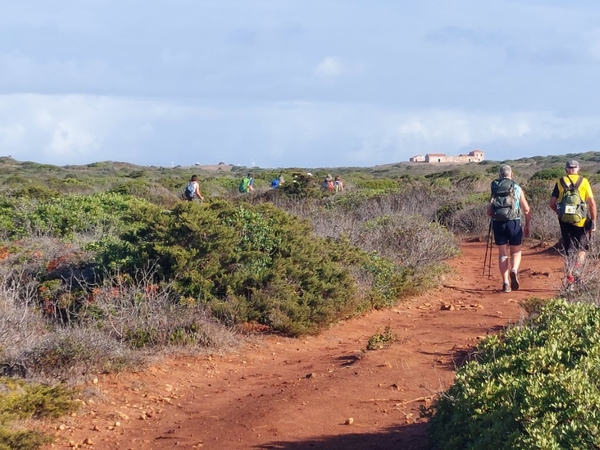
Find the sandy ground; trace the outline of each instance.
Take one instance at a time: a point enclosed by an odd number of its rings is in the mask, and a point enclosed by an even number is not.
[[[551,248],[525,247],[520,277],[521,289],[507,294],[499,291],[501,283],[494,265],[491,278],[482,274],[485,242],[464,242],[461,256],[451,261],[454,273],[443,280],[443,287],[407,301],[390,310],[379,311],[335,325],[318,336],[295,339],[272,336],[261,337],[234,354],[170,359],[141,373],[98,376],[97,382],[84,387],[89,400],[75,416],[64,418],[50,426],[57,438],[50,448],[141,449],[197,448],[210,449],[405,449],[424,450],[427,446],[427,418],[420,415],[421,408],[429,406],[436,394],[450,386],[457,365],[481,338],[519,320],[524,313],[518,302],[530,297],[549,298],[555,296],[561,285],[562,260]],[[388,349],[365,351],[370,337],[385,330],[388,325],[397,338]]]

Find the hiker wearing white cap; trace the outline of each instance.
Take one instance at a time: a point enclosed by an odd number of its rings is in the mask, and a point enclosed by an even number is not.
[[[579,268],[584,264],[586,252],[589,248],[589,238],[586,232],[592,233],[596,231],[597,207],[589,181],[579,174],[580,168],[579,162],[575,160],[568,160],[565,165],[566,175],[560,178],[555,185],[549,203],[549,207],[556,212],[558,217],[564,251],[566,255],[576,252],[575,270]],[[567,282],[572,283],[577,280],[572,267],[567,267]]]

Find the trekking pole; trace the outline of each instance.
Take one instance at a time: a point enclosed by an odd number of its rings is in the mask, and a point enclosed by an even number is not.
[[[596,254],[595,253],[595,249],[593,243],[594,243],[593,240],[594,233],[592,231],[594,224],[592,220],[592,224],[587,232],[588,236],[588,240],[589,250],[592,255]]]
[[[492,275],[491,274],[491,263],[492,255],[491,240],[492,220],[490,220],[490,223],[488,233],[486,240],[486,251],[484,257],[483,271],[482,275],[485,276],[485,271],[486,265],[488,261],[488,251],[489,253],[489,265],[488,276]]]
[[[491,278],[491,274],[493,249],[493,235],[491,231],[492,227],[492,222],[490,222],[490,232],[488,236],[489,247],[490,249],[489,253],[488,266],[488,278]]]

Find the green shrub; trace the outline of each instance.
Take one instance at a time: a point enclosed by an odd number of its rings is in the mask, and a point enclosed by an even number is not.
[[[367,350],[373,351],[374,350],[380,350],[388,347],[392,345],[396,341],[397,337],[391,330],[391,326],[387,325],[382,333],[378,332],[371,337],[368,342],[367,346]]]
[[[535,173],[531,176],[531,180],[556,180],[561,177],[564,176],[565,172],[563,167],[555,167],[543,169]]]
[[[354,182],[354,185],[359,189],[371,190],[382,191],[392,191],[398,189],[398,183],[396,180],[388,179],[372,179],[368,180],[359,180]]]
[[[563,300],[552,300],[535,310],[539,312],[524,325],[510,329],[501,334],[488,337],[478,347],[475,359],[458,370],[454,384],[438,401],[431,422],[431,434],[434,448],[449,450],[500,449],[585,449],[598,448],[600,443],[600,310],[596,305],[582,304],[569,304]]]
[[[121,241],[112,242],[110,246],[100,250],[100,259],[104,265],[110,265],[115,259],[123,263],[122,270],[132,273],[149,261],[156,261],[156,280],[173,281],[176,292],[185,297],[191,297],[209,305],[216,316],[223,320],[234,322],[257,321],[289,334],[299,334],[314,331],[320,327],[355,311],[362,300],[356,296],[356,283],[349,269],[365,270],[368,265],[368,256],[343,240],[338,242],[315,237],[308,223],[285,213],[269,204],[249,205],[235,205],[229,202],[219,201],[206,206],[187,202],[179,204],[168,214],[148,205],[131,211],[130,220],[137,225],[123,234]],[[386,275],[385,280],[392,284],[386,288],[381,276],[375,278],[375,291],[384,292],[387,305],[404,281],[401,274]]]
[[[49,443],[52,439],[35,430],[16,429],[13,424],[17,421],[25,419],[40,419],[48,417],[55,418],[76,410],[77,403],[73,400],[75,392],[63,385],[51,386],[28,384],[24,382],[0,377],[0,449],[13,450],[31,450],[40,448],[45,444]]]
[[[372,278],[370,283],[371,287],[369,298],[370,305],[376,309],[393,306],[401,295],[413,293],[416,289],[415,282],[414,271],[407,267],[400,267],[391,260],[380,256],[376,253],[372,252],[363,267],[363,268]]]
[[[140,178],[143,175],[137,175],[138,172],[131,173],[128,177],[135,179],[121,184],[112,188],[109,193],[124,195],[128,195],[140,197],[145,197],[151,188],[150,184],[146,181]]]
[[[93,232],[102,235],[120,227],[124,215],[133,205],[145,202],[135,197],[131,197],[113,193],[84,196],[78,195],[71,195],[47,199],[43,201],[33,201],[25,199],[15,200],[8,199],[0,204],[0,222],[3,226],[3,232],[7,238],[15,239],[24,237],[30,234],[38,234],[65,237],[71,237],[76,233]]]
[[[308,198],[318,198],[323,196],[324,194],[320,187],[321,179],[315,176],[311,176],[298,172],[291,173],[291,178],[286,180],[284,184],[276,190],[289,198],[299,199]]]

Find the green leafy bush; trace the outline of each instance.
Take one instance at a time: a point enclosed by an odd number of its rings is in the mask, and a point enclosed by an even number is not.
[[[185,297],[191,297],[210,306],[216,317],[229,322],[257,321],[289,334],[298,334],[315,331],[322,326],[361,309],[366,304],[377,306],[395,303],[398,293],[409,284],[408,274],[383,258],[375,258],[349,244],[347,240],[334,240],[315,237],[309,224],[268,204],[250,205],[219,201],[206,205],[183,202],[167,214],[149,205],[132,209],[129,219],[133,225],[116,241],[99,250],[99,259],[105,267],[118,261],[123,271],[131,274],[149,261],[157,262],[156,280],[172,281],[176,292]],[[359,272],[372,277],[367,297],[357,295],[354,274]]]
[[[524,325],[510,329],[501,334],[488,337],[478,347],[475,360],[468,363],[457,372],[454,385],[439,398],[431,421],[431,434],[434,448],[447,450],[504,449],[586,449],[600,448],[600,310],[596,305],[582,304],[570,304],[563,300],[553,300],[537,310],[539,315],[534,316]]]
[[[563,167],[554,167],[552,168],[546,168],[539,171],[535,173],[531,176],[531,180],[556,180],[561,177],[564,176],[565,172]]]
[[[102,235],[119,229],[122,224],[121,219],[130,208],[137,204],[144,203],[141,199],[113,193],[84,196],[80,195],[71,195],[48,199],[41,201],[6,199],[0,204],[0,219],[5,237],[12,239],[21,238],[31,234],[53,235],[63,237],[71,237],[75,233],[93,232]]]
[[[393,306],[401,295],[413,293],[416,289],[414,272],[411,268],[399,266],[389,259],[381,256],[372,251],[368,256],[368,260],[363,266],[363,270],[372,277],[370,283],[371,288],[369,296],[370,305],[375,309]]]
[[[381,191],[379,192],[398,190],[398,183],[396,180],[388,179],[374,179],[354,181],[354,185],[359,189],[372,190]]]

